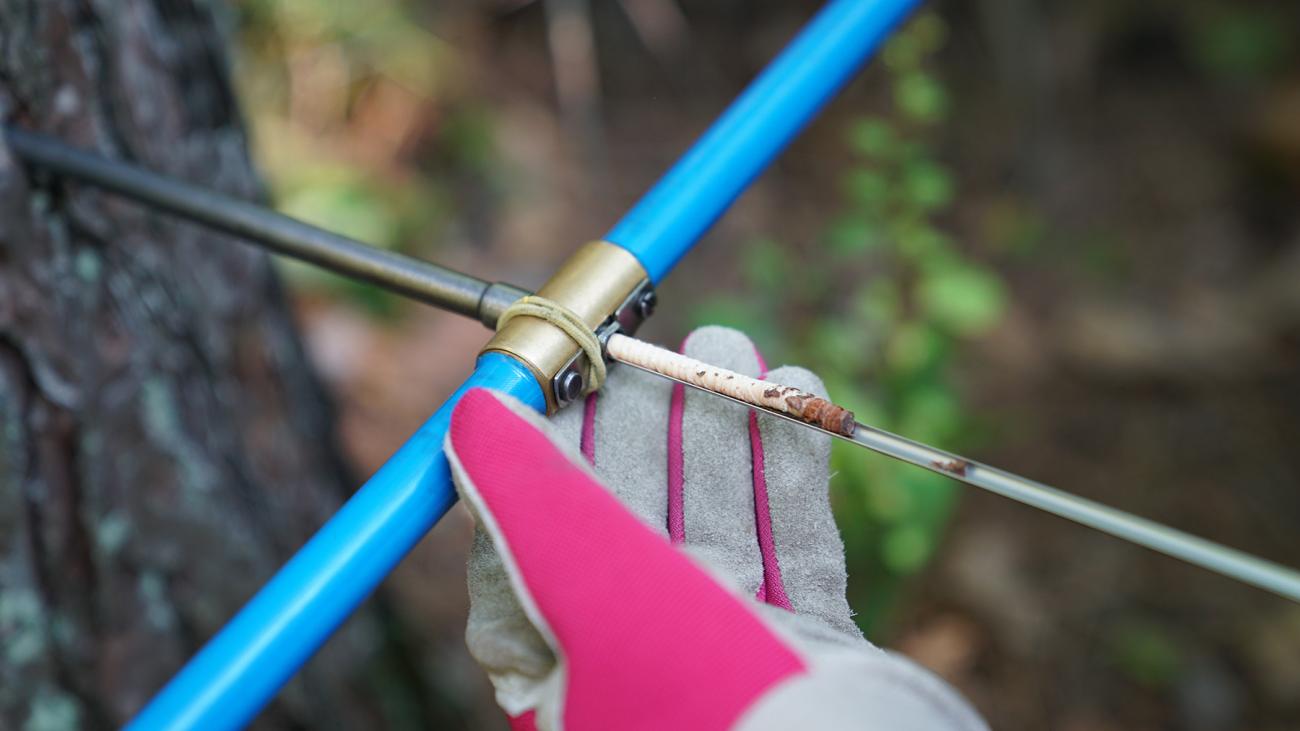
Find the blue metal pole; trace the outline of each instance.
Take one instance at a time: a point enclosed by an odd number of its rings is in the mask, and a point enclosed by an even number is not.
[[[659,282],[750,183],[839,90],[919,0],[835,0],[827,4],[773,62],[761,73],[667,174],[609,232],[605,239],[629,250],[644,266],[653,282]]]
[[[504,391],[543,411],[545,399],[534,377],[525,366],[502,354],[483,355],[474,374],[205,647],[169,682],[127,727],[131,731],[166,729],[237,729],[246,724],[453,504],[455,496],[442,447],[452,409],[465,390],[478,386]],[[633,253],[657,283],[752,180],[838,90],[917,0],[832,0],[606,238]]]
[[[524,365],[504,355],[489,353],[479,359],[476,371],[416,433],[354,495],[196,656],[168,683],[127,727],[134,731],[162,729],[238,729],[246,725],[452,505],[456,499],[442,447],[454,405],[468,388],[487,387],[510,394],[542,412],[546,402],[535,377]]]

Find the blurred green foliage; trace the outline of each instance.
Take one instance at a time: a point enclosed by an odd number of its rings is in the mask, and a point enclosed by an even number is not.
[[[858,420],[937,445],[959,447],[970,425],[950,376],[961,340],[987,332],[1003,315],[1005,295],[1001,280],[990,270],[970,259],[936,224],[956,195],[953,176],[938,158],[932,138],[950,110],[947,90],[930,69],[932,57],[943,45],[947,30],[938,16],[927,13],[918,17],[886,45],[883,57],[892,89],[892,112],[886,116],[862,116],[849,127],[845,140],[854,161],[843,177],[841,212],[828,223],[818,248],[804,256],[779,242],[765,239],[752,242],[744,252],[745,293],[709,299],[694,314],[699,323],[718,322],[745,329],[782,361],[807,364],[820,374],[834,398],[857,413]],[[851,601],[867,631],[880,625],[906,578],[921,570],[933,554],[950,515],[957,488],[950,480],[837,442],[833,454],[833,497],[849,555]],[[1016,232],[1022,240],[1035,234]]]
[[[1195,60],[1208,75],[1234,81],[1254,81],[1270,76],[1286,67],[1295,49],[1295,29],[1286,21],[1286,12],[1268,5],[1231,4],[1205,7],[1192,16],[1190,38]]]
[[[317,0],[240,0],[237,9],[236,83],[252,129],[258,163],[265,175],[277,208],[295,217],[378,246],[423,256],[434,256],[433,243],[450,237],[449,229],[461,223],[454,214],[462,188],[493,184],[493,142],[491,120],[464,89],[465,77],[454,52],[427,30],[420,4],[403,0],[370,0],[364,3],[334,3]],[[300,292],[345,296],[361,304],[364,310],[388,316],[396,304],[394,297],[373,286],[348,280],[312,267],[281,260],[281,267]]]
[[[1176,683],[1184,669],[1183,643],[1159,623],[1135,620],[1128,620],[1118,624],[1111,630],[1108,651],[1113,663],[1126,676],[1138,683],[1151,688],[1166,688]]]

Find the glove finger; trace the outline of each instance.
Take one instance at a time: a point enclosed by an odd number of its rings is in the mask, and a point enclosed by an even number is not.
[[[596,473],[630,510],[642,518],[659,534],[667,536],[667,507],[666,488],[668,480],[667,434],[672,382],[629,367],[616,365],[611,368],[605,385],[584,415],[589,427],[586,432],[594,443],[583,450],[594,462]]]
[[[533,711],[538,692],[555,666],[555,654],[530,620],[516,597],[505,567],[479,517],[475,515],[475,529],[467,564],[469,607],[466,629],[466,644],[471,655],[489,676],[496,691],[497,702],[510,717],[517,718]],[[555,441],[577,448],[582,425],[582,406],[576,405],[551,419]],[[453,477],[459,481],[459,475],[453,470]],[[473,505],[466,500],[466,505],[473,511]]]
[[[748,408],[677,384],[675,389],[669,432],[669,457],[680,469],[669,466],[669,535],[682,538],[693,553],[730,577],[749,596],[754,596],[763,584],[763,564],[756,536],[753,462]],[[747,375],[758,376],[762,370],[761,359],[753,343],[742,332],[722,327],[703,327],[692,332],[684,343],[683,352],[690,357]],[[681,533],[674,535],[679,524]]]
[[[515,715],[527,709],[514,702],[512,695],[527,696],[525,685],[543,681],[554,665],[554,655],[528,618],[516,599],[504,566],[489,537],[477,523],[468,561],[468,584],[470,605],[466,630],[466,642],[471,654],[489,675],[500,690],[499,701],[507,712]]]
[[[666,440],[638,438],[642,433],[663,434],[666,427],[670,382],[629,368],[611,370],[606,389],[566,408],[549,419],[554,441],[580,451],[588,463],[595,462],[596,417],[599,412],[601,432],[614,437],[601,446],[597,471],[608,487],[641,517],[647,520],[662,535],[666,535],[664,486],[666,482]],[[528,710],[536,695],[531,689],[542,683],[555,664],[554,655],[525,613],[516,598],[499,555],[482,527],[477,527],[467,566],[470,606],[465,639],[471,654],[492,678],[500,705],[514,717]]]
[[[551,695],[539,708],[539,725],[556,726],[561,716],[568,728],[727,728],[769,687],[807,668],[802,658],[741,601],[627,510],[595,480],[579,456],[552,441],[547,423],[522,407],[480,388],[465,393],[453,414],[446,444],[447,455],[458,488],[496,547],[511,585],[530,619],[561,657],[563,680],[547,686],[565,694],[562,710]]]
[[[861,637],[846,599],[846,573],[843,543],[833,516],[828,495],[831,437],[770,415],[758,415],[758,425],[762,438],[763,466],[779,579],[795,612],[809,617],[840,633],[856,638]],[[786,366],[770,372],[766,379],[827,397],[825,386],[817,376],[803,368]]]

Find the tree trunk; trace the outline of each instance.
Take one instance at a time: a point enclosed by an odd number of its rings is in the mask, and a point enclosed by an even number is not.
[[[0,145],[0,729],[110,728],[124,723],[209,638],[337,507],[353,483],[338,457],[327,400],[304,357],[279,285],[265,254],[104,193],[28,170]],[[59,137],[71,144],[246,198],[261,197],[228,76],[218,19],[203,0],[0,0],[0,115],[8,123]],[[378,606],[354,618],[257,721],[264,727],[356,728],[441,720],[420,699],[418,676],[385,638],[395,631]]]

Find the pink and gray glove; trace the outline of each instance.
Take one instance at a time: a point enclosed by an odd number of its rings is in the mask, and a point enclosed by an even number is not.
[[[844,555],[827,498],[829,437],[627,368],[614,368],[600,395],[547,421],[513,399],[480,389],[467,392],[453,414],[446,449],[457,486],[479,525],[469,563],[470,611],[467,639],[472,653],[488,673],[514,729],[676,729],[765,731],[779,729],[985,729],[983,721],[950,687],[909,661],[878,649],[861,637],[846,601]],[[752,343],[740,332],[714,327],[694,331],[683,346],[687,355],[744,373],[758,375],[766,369]],[[771,380],[826,395],[820,380],[804,369],[784,368],[770,373]]]

